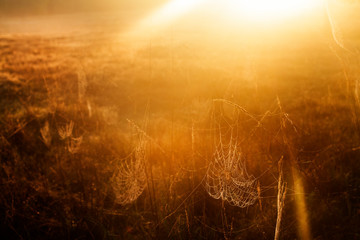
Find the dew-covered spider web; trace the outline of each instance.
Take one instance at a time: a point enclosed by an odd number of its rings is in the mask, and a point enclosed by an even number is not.
[[[139,134],[139,139],[133,151],[129,156],[124,159],[119,160],[118,168],[115,172],[112,179],[113,187],[114,191],[116,195],[116,202],[122,205],[130,204],[136,200],[143,192],[147,184],[146,179],[146,170],[145,165],[147,157],[147,144],[148,142],[143,134]]]
[[[242,159],[241,152],[234,139],[230,139],[230,141],[226,144],[220,140],[218,145],[215,150],[213,162],[211,162],[206,175],[206,189],[210,196],[216,199],[221,199],[235,206],[241,207],[243,208],[254,204],[258,197],[257,188],[257,183],[255,177],[247,173],[246,166]]]
[[[216,137],[214,154],[213,159],[210,163],[206,174],[205,183],[205,187],[209,195],[216,199],[220,199],[229,203],[229,204],[243,208],[253,205],[258,198],[257,182],[256,178],[248,173],[246,168],[244,159],[242,155],[236,131],[234,126],[230,124],[226,126],[221,126],[218,124]]]

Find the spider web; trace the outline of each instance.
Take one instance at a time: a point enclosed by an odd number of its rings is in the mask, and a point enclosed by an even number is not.
[[[216,148],[214,156],[214,161],[210,163],[206,176],[206,189],[210,196],[216,199],[221,199],[228,202],[229,204],[243,208],[254,204],[258,197],[256,178],[248,174],[246,170],[245,164],[242,160],[242,157],[238,147],[234,139],[231,139],[228,145],[223,144],[221,140]]]
[[[139,142],[132,153],[127,158],[123,159],[114,175],[113,174],[112,182],[113,188],[116,195],[116,202],[122,205],[130,204],[136,200],[143,192],[146,186],[146,175],[145,162],[147,158],[146,148],[147,142],[144,138],[144,136],[140,136]]]
[[[209,165],[205,179],[205,186],[206,190],[210,196],[216,199],[220,199],[227,202],[231,205],[243,208],[253,205],[258,198],[257,182],[255,177],[247,173],[245,163],[241,154],[241,150],[236,137],[234,137],[235,133],[234,126],[230,126],[230,140],[224,143],[224,137],[221,132],[221,128],[220,125],[218,129],[219,133],[219,138],[216,144],[213,161]]]

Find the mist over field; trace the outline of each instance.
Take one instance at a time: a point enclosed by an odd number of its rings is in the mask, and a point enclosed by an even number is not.
[[[0,0],[0,13],[7,15],[25,15],[52,14],[66,13],[85,12],[112,11],[127,10],[140,9],[144,9],[158,6],[167,1],[163,0],[150,0],[152,1],[135,0],[131,1],[127,0],[105,0],[101,1],[95,0],[30,0]]]
[[[360,5],[357,1],[263,0],[228,0],[221,2],[214,0],[153,0],[149,1],[83,0],[0,0],[0,235],[6,239],[303,239],[360,239],[360,51]]]

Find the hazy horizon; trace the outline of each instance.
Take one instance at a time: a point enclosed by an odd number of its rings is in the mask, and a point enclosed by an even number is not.
[[[60,14],[71,13],[91,12],[112,11],[123,11],[134,10],[149,9],[160,6],[162,4],[166,3],[166,0],[153,0],[149,1],[137,0],[132,1],[126,0],[105,0],[101,1],[95,0],[28,0],[30,1],[22,0],[0,0],[0,13],[4,16],[38,15]]]

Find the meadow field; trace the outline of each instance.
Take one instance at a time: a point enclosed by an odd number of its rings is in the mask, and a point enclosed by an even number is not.
[[[150,28],[137,23],[147,13],[135,12],[83,14],[0,18],[0,235],[7,239],[274,239],[331,239],[360,239],[360,122],[359,73],[360,16],[354,11],[350,14],[338,15],[340,28],[335,30],[326,16],[273,26],[255,27],[244,24],[225,24],[211,12],[201,16],[197,13],[158,28]]]

